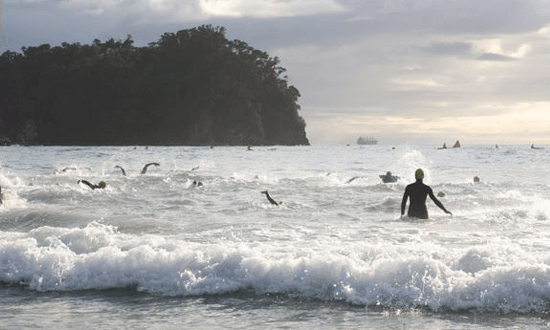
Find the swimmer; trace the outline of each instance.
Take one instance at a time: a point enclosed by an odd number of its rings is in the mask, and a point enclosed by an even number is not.
[[[147,171],[148,167],[152,165],[156,166],[160,166],[160,164],[155,162],[151,163],[149,163],[144,166],[141,172],[141,174],[145,174]]]
[[[445,193],[443,191],[439,191],[437,195],[439,197],[444,197],[445,195]]]
[[[391,172],[389,171],[384,175],[379,175],[379,176],[385,184],[386,183],[391,183],[398,182],[396,181],[400,178],[397,176],[393,176]]]
[[[102,189],[106,187],[106,183],[105,181],[101,181],[100,183],[96,185],[89,182],[85,180],[78,180],[78,184],[82,183],[87,185],[88,186],[93,190],[98,189]]]
[[[278,205],[282,204],[282,202],[278,202],[272,199],[267,190],[265,191],[260,192],[264,194],[265,194],[268,200],[271,204],[275,205],[279,206]]]
[[[192,184],[194,186],[203,186],[203,183],[199,181],[194,180]]]
[[[479,183],[480,182],[480,178],[478,176],[474,176],[473,180],[475,184],[476,183]]]
[[[365,178],[361,176],[357,176],[355,177],[354,177],[350,179],[346,182],[348,184],[355,180],[359,178]]]
[[[423,219],[428,219],[428,213],[425,202],[428,195],[436,205],[446,213],[452,215],[435,196],[431,187],[423,183],[424,173],[422,169],[416,169],[415,176],[416,182],[407,186],[404,193],[401,206],[401,215],[403,216],[405,212],[407,201],[410,197],[410,203],[408,211],[408,216]]]
[[[67,171],[71,170],[72,171],[76,171],[76,168],[74,167],[66,167],[61,170],[57,170],[57,169],[54,170],[54,174],[67,172]]]
[[[0,187],[0,205],[3,204],[3,193],[1,191],[1,185]]]
[[[126,171],[121,166],[117,165],[113,168],[119,168],[124,176],[126,176]]]

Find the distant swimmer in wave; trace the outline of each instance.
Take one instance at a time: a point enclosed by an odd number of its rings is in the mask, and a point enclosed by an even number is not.
[[[384,175],[379,175],[379,176],[385,184],[386,183],[396,183],[399,178],[399,176],[395,176],[389,171]]]
[[[531,146],[531,149],[544,149],[540,147],[535,147],[535,146],[533,143]]]
[[[61,170],[57,170],[57,169],[54,170],[54,174],[63,173],[65,173],[71,171],[75,171],[79,170],[79,168],[73,167],[66,167]],[[81,169],[83,169],[89,171],[90,171],[93,169],[89,167],[85,167]]]
[[[153,163],[149,163],[144,166],[141,172],[141,174],[145,174],[147,171],[148,167],[152,165],[156,166],[160,166],[160,164],[155,162],[151,162]]]
[[[68,171],[76,171],[76,168],[74,167],[66,167],[61,170],[59,170],[55,169],[54,172],[55,174],[60,173],[64,173]]]
[[[353,177],[346,182],[346,184],[348,184],[355,180],[361,178],[365,178],[362,176],[356,176],[354,177]]]
[[[480,178],[478,176],[474,176],[473,180],[475,184],[476,183],[479,183],[480,182]]]
[[[86,180],[80,180],[79,179],[78,184],[82,183],[88,186],[93,190],[98,189],[103,189],[106,187],[106,183],[105,181],[101,181],[100,183],[96,185],[91,183]]]
[[[121,166],[117,165],[113,168],[117,168],[120,169],[123,175],[126,176],[126,171]]]
[[[415,176],[416,182],[407,186],[404,193],[401,206],[401,215],[404,216],[407,202],[410,198],[410,203],[407,216],[423,219],[428,219],[428,212],[426,206],[426,200],[428,195],[436,205],[446,213],[452,215],[435,196],[431,188],[423,183],[424,173],[422,169],[416,169]]]
[[[3,204],[3,195],[2,190],[0,185],[0,205]]]
[[[199,181],[195,180],[194,180],[192,184],[194,187],[198,187],[203,186],[203,183]]]
[[[267,190],[265,191],[260,192],[264,194],[265,194],[268,200],[271,204],[275,205],[279,206],[278,205],[282,204],[282,202],[278,202],[272,199]]]

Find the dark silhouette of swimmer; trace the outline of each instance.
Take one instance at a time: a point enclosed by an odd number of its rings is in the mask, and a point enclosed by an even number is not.
[[[379,176],[385,184],[386,183],[395,183],[400,178],[397,176],[393,176],[391,172],[389,171],[384,175],[379,175]]]
[[[203,186],[203,183],[199,181],[195,180],[194,180],[192,184],[194,186]]]
[[[160,166],[160,164],[155,162],[151,163],[149,163],[144,166],[141,172],[141,174],[145,174],[147,171],[148,167],[152,165],[156,166]]]
[[[3,193],[1,191],[1,185],[0,187],[0,205],[3,204]]]
[[[358,176],[354,177],[350,179],[345,183],[348,184],[355,180],[359,178],[365,178],[362,176]]]
[[[271,204],[275,205],[279,206],[278,205],[282,204],[282,202],[278,202],[272,199],[267,190],[265,191],[260,192],[264,194],[265,194],[268,200]]]
[[[410,197],[410,203],[407,216],[423,219],[428,219],[428,212],[426,206],[426,200],[428,195],[436,205],[446,213],[452,215],[435,196],[431,188],[423,183],[424,173],[422,169],[416,169],[415,176],[416,182],[407,186],[404,193],[401,206],[401,215],[404,216],[407,201]]]
[[[98,189],[102,189],[106,187],[106,183],[105,181],[101,181],[100,183],[96,185],[91,183],[86,180],[79,180],[78,182],[79,184],[82,183],[88,186],[93,190]]]
[[[54,173],[58,174],[56,173],[64,173],[71,170],[74,171],[76,171],[76,168],[74,167],[66,167],[61,170],[54,169]]]
[[[126,176],[126,171],[121,166],[117,165],[113,168],[119,168],[124,176]]]

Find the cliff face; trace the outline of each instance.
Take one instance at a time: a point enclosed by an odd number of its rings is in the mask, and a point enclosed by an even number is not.
[[[23,54],[6,52],[0,56],[0,137],[5,141],[26,144],[95,145],[308,145],[304,120],[299,115],[299,91],[293,86],[288,86],[278,60],[237,40],[227,41],[224,28],[202,27],[165,34],[159,40],[146,47],[134,47],[130,36],[124,41],[94,41],[92,45],[68,44],[23,48]]]

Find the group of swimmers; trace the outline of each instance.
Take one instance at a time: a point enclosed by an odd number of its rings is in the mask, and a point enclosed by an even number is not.
[[[94,184],[86,180],[78,180],[77,184],[81,183],[86,185],[93,190],[98,189],[104,189],[107,185],[106,181],[101,181],[97,184]],[[142,170],[140,174],[146,174],[147,171],[149,166],[160,166],[160,164],[156,162],[152,162],[145,165]],[[200,187],[204,185],[201,181],[193,180],[192,185],[195,187]],[[114,168],[120,169],[123,175],[126,176],[126,172],[124,168],[118,165],[117,164]],[[195,167],[191,170],[193,170],[197,169],[197,167]],[[65,173],[65,169],[61,171]],[[60,171],[56,171],[56,173],[58,172]],[[1,204],[1,199],[0,202]]]
[[[424,173],[423,169],[417,169],[415,172],[415,182],[406,186],[403,196],[401,206],[401,215],[402,217],[405,213],[407,201],[410,201],[409,208],[407,214],[410,217],[422,219],[428,219],[428,214],[426,206],[426,200],[428,195],[436,205],[447,214],[452,215],[436,197],[433,192],[432,188],[423,183]],[[474,176],[473,180],[475,184],[480,182],[480,178],[478,176]],[[446,194],[440,191],[437,196],[443,198]]]
[[[404,193],[401,206],[401,215],[403,216],[405,212],[407,201],[411,200],[407,214],[409,217],[413,217],[421,219],[428,219],[428,214],[425,201],[429,195],[434,203],[446,213],[452,215],[435,196],[430,186],[423,184],[424,173],[422,169],[416,169],[415,176],[416,182],[407,186]],[[383,183],[396,183],[400,177],[394,175],[389,171],[384,174],[379,176]],[[441,197],[445,196],[444,192],[439,192],[437,196]],[[360,177],[354,177],[346,182],[348,183]],[[474,176],[474,182],[479,182],[479,178]],[[274,204],[268,195],[267,194],[269,200]]]
[[[401,215],[403,216],[405,213],[407,202],[410,201],[409,208],[407,214],[410,217],[422,219],[428,219],[428,214],[426,206],[426,200],[428,195],[438,207],[446,213],[452,215],[435,196],[431,187],[423,183],[424,175],[424,171],[418,168],[415,172],[415,182],[406,186],[403,196],[401,206]],[[396,183],[400,176],[395,176],[389,170],[387,173],[379,176],[384,183]],[[474,183],[479,183],[481,179],[477,176],[473,176]],[[445,193],[441,191],[436,195],[439,197],[444,197]],[[355,177],[347,181],[348,183],[359,177]]]
[[[428,219],[428,213],[426,205],[428,195],[436,205],[447,214],[453,216],[435,196],[431,187],[423,183],[424,175],[424,171],[418,168],[415,172],[415,182],[406,186],[403,196],[401,206],[401,215],[402,217],[405,213],[407,202],[409,202],[408,216],[421,219]],[[107,184],[104,180],[97,184],[93,184],[86,180],[78,180],[78,184],[83,183],[93,190],[106,188]],[[384,183],[393,183],[400,179],[389,171],[384,175],[379,176]],[[262,192],[270,203],[277,206],[282,204],[282,202],[275,201],[266,190]],[[145,165],[140,174],[145,174],[149,166],[160,166],[160,164],[153,162]],[[126,175],[126,171],[120,166],[118,165],[114,167],[121,170],[123,175]],[[195,180],[193,183],[194,186],[202,186],[201,182]],[[474,176],[474,182],[479,182],[479,178]],[[445,195],[440,192],[437,196],[442,197]],[[348,183],[357,178],[356,176],[348,181]],[[0,187],[0,204],[2,196]]]
[[[428,219],[428,213],[426,205],[428,195],[436,205],[447,214],[452,215],[437,198],[434,194],[431,187],[423,183],[424,175],[424,171],[418,168],[415,172],[415,182],[406,186],[403,196],[401,206],[401,216],[404,216],[407,204],[409,201],[409,208],[407,214],[410,217],[421,219]],[[395,183],[400,177],[392,175],[389,171],[384,175],[379,176],[384,183]],[[269,195],[268,191],[262,191],[261,193],[265,194],[270,203],[277,206],[282,204],[282,202],[277,202]],[[475,176],[474,178],[474,182],[479,182],[479,177]],[[442,198],[445,194],[441,192],[437,195]],[[347,181],[349,183],[359,177],[355,177]]]
[[[86,180],[78,180],[78,184],[82,183],[88,186],[89,187],[93,190],[98,189],[104,189],[107,185],[106,181],[101,181],[97,184],[93,184]],[[145,174],[147,171],[149,166],[160,166],[160,164],[156,162],[151,162],[153,163],[147,163],[143,168],[141,172],[141,174]],[[123,175],[126,176],[126,172],[124,168],[118,165],[114,167],[120,169]],[[61,171],[64,172],[69,168],[66,168]],[[197,183],[194,184],[197,185]]]

